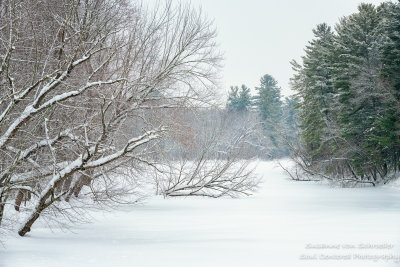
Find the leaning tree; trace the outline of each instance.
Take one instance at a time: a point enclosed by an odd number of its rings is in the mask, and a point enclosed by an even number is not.
[[[70,0],[66,1],[6,0],[0,3],[0,229],[15,229],[17,224],[19,235],[24,236],[40,216],[63,224],[67,219],[76,220],[82,216],[82,208],[111,203],[134,202],[139,200],[149,167],[157,170],[156,163],[161,162],[159,141],[179,130],[175,121],[164,119],[167,109],[178,110],[183,107],[205,106],[213,101],[215,79],[221,58],[215,42],[215,32],[210,22],[201,13],[185,5],[174,5],[169,1],[152,8],[143,6],[135,1],[121,0]],[[240,176],[239,182],[243,183],[251,176],[222,169],[217,178],[224,181],[224,172]]]

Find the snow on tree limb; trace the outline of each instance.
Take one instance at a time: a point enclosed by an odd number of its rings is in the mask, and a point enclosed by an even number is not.
[[[0,228],[11,216],[22,218],[18,232],[22,237],[31,230],[32,225],[42,216],[52,222],[60,222],[59,217],[74,220],[80,219],[75,210],[83,213],[86,208],[123,203],[134,203],[143,198],[142,190],[154,181],[150,169],[169,162],[176,157],[169,148],[180,145],[172,143],[186,134],[189,139],[196,134],[182,128],[172,117],[173,113],[181,112],[177,119],[183,119],[185,109],[210,107],[215,104],[216,78],[221,59],[215,41],[216,33],[211,23],[199,12],[184,4],[174,4],[168,0],[166,5],[150,11],[134,2],[123,0],[88,1],[80,4],[75,1],[26,1],[6,0],[7,3],[15,3],[15,18],[0,16],[0,55],[10,55],[1,62],[0,83],[0,122]],[[247,190],[252,191],[254,184],[246,171],[239,173],[230,168],[240,159],[234,154],[225,153],[236,160],[213,167],[202,163],[185,183],[193,187],[190,195],[199,195],[207,191],[215,196],[247,194]],[[216,151],[239,149],[240,138],[235,140],[234,146],[224,145]],[[15,213],[5,209],[3,203],[14,203]],[[193,143],[194,153],[201,153],[202,149]],[[215,152],[206,156],[210,158],[224,153]],[[0,4],[0,14],[7,6]],[[179,193],[184,191],[178,182]],[[228,180],[228,174],[233,174],[234,178]],[[180,156],[187,156],[184,150]]]

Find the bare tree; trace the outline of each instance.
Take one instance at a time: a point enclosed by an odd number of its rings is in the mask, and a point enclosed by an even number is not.
[[[141,173],[146,172],[153,162],[160,163],[158,143],[177,125],[162,119],[166,109],[193,106],[206,106],[212,102],[215,91],[215,80],[221,57],[215,43],[215,32],[210,22],[199,12],[186,5],[174,5],[169,1],[150,9],[128,0],[82,0],[64,1],[6,0],[0,2],[0,223],[0,229],[14,229],[13,225],[18,224],[18,233],[23,237],[40,216],[63,223],[66,219],[79,219],[82,214],[82,209],[101,204],[128,202],[133,203],[141,199]],[[206,186],[211,190],[221,190],[220,195],[245,193],[253,188],[253,184],[245,179],[250,178],[244,164],[236,168],[228,158],[225,163],[216,167],[197,161],[193,166],[211,175]],[[190,183],[193,188],[201,183],[195,171],[196,183]],[[220,177],[233,177],[225,181]],[[173,192],[167,188],[163,192]]]
[[[233,119],[225,111],[217,109],[201,109],[187,113],[187,124],[179,123],[185,127],[173,132],[169,138],[170,149],[164,149],[164,160],[158,164],[154,164],[154,175],[157,192],[165,197],[194,196],[202,196],[216,198],[224,196],[248,196],[256,189],[259,182],[251,167],[252,158],[248,154],[249,141],[258,133],[257,129],[242,122],[241,129],[232,130]]]

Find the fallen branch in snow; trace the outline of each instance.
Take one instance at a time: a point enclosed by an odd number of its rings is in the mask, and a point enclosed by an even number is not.
[[[161,164],[155,164],[155,170],[156,174],[155,183],[157,188],[157,192],[165,197],[197,196],[217,198],[225,196],[235,197],[244,196],[248,196],[258,188],[259,180],[253,175],[253,170],[249,165],[251,160],[244,159],[248,141],[252,136],[253,132],[251,128],[242,129],[234,134],[227,133],[228,129],[225,124],[230,122],[223,116],[215,118],[214,125],[211,129],[204,129],[202,133],[197,136],[198,140],[196,146],[199,152],[191,159],[185,159],[166,161]],[[184,155],[188,153],[182,145],[179,154]]]
[[[295,174],[292,173],[289,169],[285,167],[279,162],[279,166],[289,175],[291,179],[295,181],[312,182],[317,182],[322,180],[320,179],[311,179],[302,177],[299,175],[297,167],[295,167]]]

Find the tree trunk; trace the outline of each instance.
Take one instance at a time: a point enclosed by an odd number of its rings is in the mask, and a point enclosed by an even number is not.
[[[4,212],[5,204],[4,203],[0,203],[0,226],[1,226],[2,221]],[[0,202],[2,201],[0,198]]]
[[[31,228],[31,227],[35,221],[39,218],[40,214],[40,212],[38,211],[28,220],[18,233],[21,237],[25,236],[26,233],[30,232]]]
[[[0,225],[2,224],[3,216],[4,216],[5,204],[8,198],[9,194],[3,191],[2,192],[0,195]]]
[[[36,207],[34,213],[32,213],[30,217],[25,223],[22,228],[18,231],[18,233],[21,237],[25,236],[26,233],[30,232],[31,228],[34,223],[39,217],[41,212],[50,205],[51,205],[51,203],[55,201],[51,200],[50,199],[48,203],[46,203],[46,200],[50,197],[53,192],[53,188],[52,187],[40,200],[40,201]]]

